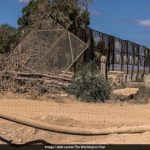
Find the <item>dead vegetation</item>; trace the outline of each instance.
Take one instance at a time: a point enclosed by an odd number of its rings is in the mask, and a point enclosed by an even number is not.
[[[141,84],[137,84],[139,85],[133,86],[139,88],[139,92],[138,92],[136,96],[135,94],[135,96],[132,101],[132,102],[137,103],[141,104],[139,103],[145,104],[150,102],[150,87],[147,83],[147,85]]]
[[[56,98],[60,96],[61,94],[65,93],[65,89],[70,83],[72,76],[72,74],[61,76],[56,77],[43,75],[39,74],[24,74],[13,72],[1,72],[0,81],[0,90],[2,93],[5,92],[10,92],[16,94],[24,94],[34,97],[32,98],[37,98],[43,96],[45,96],[49,98]]]

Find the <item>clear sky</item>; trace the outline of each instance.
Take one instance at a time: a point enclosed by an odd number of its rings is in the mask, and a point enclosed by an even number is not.
[[[90,6],[89,7],[91,14],[91,23],[90,27],[96,30],[100,31],[128,40],[139,43],[139,44],[143,44],[149,47],[150,47],[150,0],[95,0],[95,2]],[[26,5],[28,0],[1,0],[0,3],[0,24],[4,24],[5,23],[9,24],[13,26],[17,26],[17,20],[20,15],[21,17],[21,9]]]

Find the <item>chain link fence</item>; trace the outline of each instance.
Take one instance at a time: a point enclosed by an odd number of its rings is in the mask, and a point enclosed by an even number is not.
[[[15,71],[25,73],[40,73],[50,75],[58,75],[64,73],[70,69],[75,62],[88,47],[88,45],[86,44],[77,37],[68,31],[66,30],[60,25],[53,20],[52,19],[48,19],[39,23],[19,44],[9,55],[7,59],[5,70],[11,71]]]

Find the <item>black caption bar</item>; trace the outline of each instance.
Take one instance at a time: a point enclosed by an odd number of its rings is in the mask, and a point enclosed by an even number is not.
[[[18,146],[4,145],[0,145],[0,150],[65,150],[63,149],[68,150],[77,150],[75,149],[80,150],[78,149],[85,150],[150,150],[150,145],[47,145],[43,146],[43,145],[25,146]]]

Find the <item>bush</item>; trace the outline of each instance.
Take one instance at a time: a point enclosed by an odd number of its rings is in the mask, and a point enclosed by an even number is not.
[[[134,87],[139,88],[139,91],[137,95],[133,98],[133,102],[138,103],[139,103],[143,104],[148,103],[150,102],[150,87],[144,85],[140,85],[140,84]]]
[[[77,73],[75,78],[71,85],[67,88],[67,91],[72,94],[74,94],[78,97],[76,98],[81,98],[82,101],[89,102],[103,102],[108,99],[111,92],[111,87],[109,81],[106,80],[104,76],[94,69],[95,65],[94,63],[89,63],[88,65],[84,67]]]

